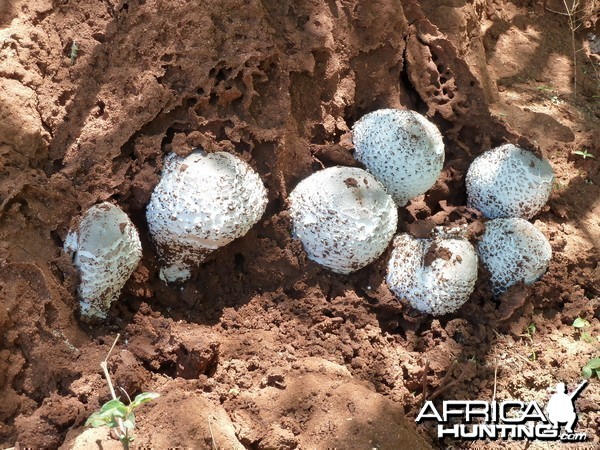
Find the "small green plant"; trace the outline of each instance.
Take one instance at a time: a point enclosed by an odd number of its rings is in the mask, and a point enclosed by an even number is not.
[[[135,409],[144,404],[159,397],[159,394],[155,393],[147,392],[137,395],[133,401],[132,401],[124,390],[130,404],[126,405],[118,399],[115,393],[108,369],[107,363],[108,359],[120,336],[118,333],[116,338],[105,359],[100,365],[104,372],[112,398],[102,406],[100,410],[92,414],[85,423],[86,426],[96,427],[107,426],[113,429],[125,450],[129,450],[129,445],[134,439],[130,432],[135,428]]]
[[[530,347],[533,347],[533,337],[535,333],[537,330],[536,326],[534,322],[531,322],[525,329],[525,334],[524,334],[520,336],[526,337],[528,338],[530,345]],[[532,351],[530,355],[529,354],[529,358],[532,362],[537,360],[537,354],[536,352],[533,348]]]
[[[584,328],[590,325],[589,321],[586,320],[586,319],[579,317],[577,317],[574,321],[572,325],[575,328],[579,329]]]
[[[86,422],[86,426],[96,427],[107,426],[110,428],[114,428],[116,433],[124,448],[127,449],[129,443],[133,441],[133,437],[130,433],[135,427],[135,417],[134,410],[141,405],[159,397],[159,394],[155,393],[146,392],[137,395],[133,401],[126,405],[118,399],[113,399],[104,404],[100,410],[92,414]]]
[[[74,65],[78,54],[79,49],[78,45],[76,41],[73,41],[71,46],[70,57],[70,61],[71,65]]]
[[[590,327],[590,322],[583,318],[579,317],[574,320],[572,326],[580,331],[580,340],[589,343],[593,343],[593,338],[591,334],[584,329]]]
[[[594,156],[591,152],[590,154],[587,149],[583,149],[585,150],[579,150],[571,152],[576,155],[582,156],[583,159],[591,158],[595,159],[595,154]]]
[[[582,369],[582,376],[587,379],[595,376],[600,379],[600,357],[596,357],[591,359]]]

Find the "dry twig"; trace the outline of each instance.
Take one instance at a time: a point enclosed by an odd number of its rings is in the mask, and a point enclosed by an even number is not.
[[[582,21],[579,15],[582,11],[580,8],[580,0],[572,0],[570,6],[567,0],[562,0],[566,12],[557,11],[547,7],[544,8],[549,11],[561,15],[566,16],[568,21],[568,25],[571,32],[572,60],[573,58],[573,88],[574,86],[573,95],[577,96],[577,52],[582,49],[578,50],[576,45],[575,32],[579,29],[582,24]]]
[[[436,398],[444,392],[451,387],[455,385],[461,380],[464,373],[464,369],[461,373],[457,378],[449,382],[448,381],[451,376],[456,365],[458,361],[454,360],[444,377],[441,381],[438,389],[433,392],[428,398],[428,400],[432,400]]]
[[[211,424],[211,420],[213,419],[212,415],[209,414],[208,417],[208,424],[211,437],[212,445],[212,449],[217,450],[219,450],[218,449],[214,436]]]
[[[117,343],[120,337],[118,333],[114,341],[105,358],[105,360],[100,363],[100,367],[103,369],[106,380],[113,400],[118,400],[113,385],[108,368],[108,360],[110,355]],[[123,420],[120,418],[118,418],[119,429],[123,436],[127,436],[128,433],[123,424]],[[125,448],[128,448],[128,440],[121,440]]]

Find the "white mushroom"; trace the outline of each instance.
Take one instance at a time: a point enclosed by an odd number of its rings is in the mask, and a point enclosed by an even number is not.
[[[466,180],[468,199],[468,206],[479,210],[490,219],[516,217],[528,219],[537,214],[549,199],[554,179],[553,169],[547,161],[526,150],[511,144],[506,144],[483,153],[473,161],[467,173]]]
[[[417,239],[408,234],[401,234],[394,239],[393,250],[388,266],[387,284],[397,297],[406,300],[412,307],[421,312],[436,315],[448,314],[457,310],[466,302],[473,291],[477,277],[478,258],[474,247],[462,235],[462,229],[446,230],[438,228],[432,239]]]
[[[152,195],[147,211],[149,230],[164,263],[159,276],[167,282],[184,281],[190,277],[192,267],[202,262],[209,253],[246,234],[265,212],[267,201],[267,192],[259,176],[248,164],[237,157],[225,152],[208,153],[198,150],[184,158],[171,154],[166,157],[162,176]]]
[[[78,292],[80,299],[80,307],[82,319],[91,321],[105,319],[111,304],[117,299],[123,286],[138,265],[142,255],[141,245],[138,233],[128,216],[117,206],[105,202],[89,208],[81,219],[77,227],[70,231],[64,243],[64,251],[72,255],[74,263],[80,274],[80,281]]]
[[[382,183],[398,205],[403,207],[411,199],[426,192],[436,181],[441,171],[444,160],[444,146],[441,134],[435,125],[419,114],[413,111],[392,109],[382,109],[367,114],[355,123],[353,130],[353,138],[356,158],[365,165],[367,170],[371,173]]]
[[[511,286],[521,281],[527,284],[531,284],[540,278],[546,271],[552,256],[551,246],[545,236],[534,225],[523,219],[515,218],[497,219],[490,221],[486,224],[486,230],[478,246],[478,251],[482,261],[490,273],[492,288],[494,295],[500,295]]]
[[[333,167],[315,173],[300,182],[289,196],[290,209],[293,225],[293,233],[302,243],[310,259],[338,273],[347,274],[362,268],[380,256],[389,243],[396,229],[398,216],[396,206],[381,184],[371,175],[362,169],[345,167]]]

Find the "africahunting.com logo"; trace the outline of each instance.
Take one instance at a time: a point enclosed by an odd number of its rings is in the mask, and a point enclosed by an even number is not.
[[[430,420],[438,421],[437,431],[438,439],[443,437],[471,440],[495,439],[530,440],[558,440],[566,442],[582,442],[587,440],[587,433],[575,431],[577,416],[575,401],[587,384],[586,379],[569,394],[564,383],[557,383],[555,392],[550,398],[544,412],[536,401],[525,402],[516,400],[511,400],[499,402],[450,400],[443,402],[440,411],[435,407],[432,401],[427,401],[421,409],[416,419],[417,424]]]

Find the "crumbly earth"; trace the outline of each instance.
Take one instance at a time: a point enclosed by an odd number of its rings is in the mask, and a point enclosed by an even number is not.
[[[434,424],[413,425],[424,399],[522,399],[546,403],[556,382],[578,385],[583,364],[600,354],[600,169],[600,61],[596,44],[598,11],[591,1],[582,1],[581,26],[575,33],[576,63],[568,21],[561,1],[455,0],[206,1],[192,0],[3,0],[0,9],[0,447],[71,448],[90,414],[110,397],[99,366],[118,332],[122,336],[109,361],[115,384],[132,395],[153,390],[163,396],[139,410],[137,435],[140,445],[173,446],[233,448],[462,448],[482,446],[481,442],[438,440]],[[286,200],[293,186],[316,170],[338,164],[354,166],[348,131],[363,114],[384,107],[405,107],[427,115],[440,129],[448,147],[442,176],[429,192],[400,209],[399,231],[425,236],[434,226],[468,223],[474,237],[482,234],[482,219],[466,206],[464,175],[471,160],[485,150],[509,141],[545,155],[556,171],[556,185],[548,205],[532,220],[549,239],[554,253],[548,273],[530,287],[516,286],[494,302],[482,272],[472,298],[456,313],[435,319],[408,311],[384,285],[387,252],[374,263],[350,276],[335,275],[307,260],[299,243],[291,240]],[[168,287],[158,279],[158,259],[148,237],[144,209],[158,180],[164,155],[173,150],[184,156],[192,146],[235,153],[254,166],[270,191],[264,218],[245,236],[214,253],[181,288]],[[144,256],[103,326],[86,326],[77,319],[76,274],[61,249],[72,220],[91,205],[107,200],[124,208],[140,231]],[[575,403],[580,414],[577,430],[588,434],[587,449],[600,446],[600,381],[594,378]],[[103,448],[113,448],[108,435],[82,436],[79,445],[99,441]],[[486,442],[488,448],[523,448],[526,443]],[[527,448],[556,448],[553,442],[534,441]],[[590,323],[580,331],[571,325],[577,316]]]

